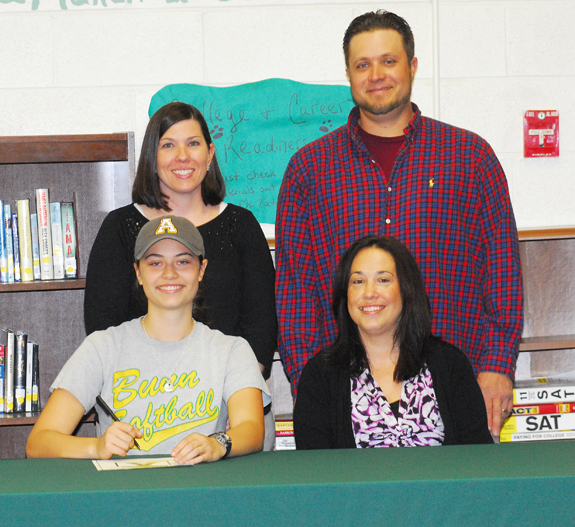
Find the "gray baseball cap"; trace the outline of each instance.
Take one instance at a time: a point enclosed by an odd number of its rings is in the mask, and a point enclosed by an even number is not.
[[[164,239],[172,239],[179,242],[189,249],[193,255],[204,257],[205,253],[203,241],[202,237],[198,230],[190,221],[185,218],[171,215],[167,215],[151,220],[142,227],[136,241],[134,255],[136,261],[139,261],[153,244]]]

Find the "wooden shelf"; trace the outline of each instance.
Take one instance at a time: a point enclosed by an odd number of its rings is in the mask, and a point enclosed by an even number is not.
[[[575,348],[575,335],[559,335],[557,336],[543,336],[522,338],[520,342],[519,351],[540,351],[562,349],[568,349]]]
[[[536,241],[551,240],[575,238],[575,226],[567,226],[569,227],[549,228],[528,229],[522,230],[518,230],[518,237],[520,242],[529,241]]]
[[[11,426],[32,425],[35,423],[41,412],[26,412],[24,413],[0,413],[0,426]]]
[[[0,284],[0,293],[7,292],[43,291],[71,290],[76,289],[85,289],[85,278],[79,278],[77,279],[53,280],[40,281],[22,282],[14,283]]]
[[[0,137],[0,157],[2,164],[69,163],[70,162],[129,161],[128,133],[117,133],[115,134],[88,135],[18,136]]]
[[[40,412],[23,412],[19,413],[0,413],[0,427],[5,426],[17,426],[34,425],[40,415]],[[84,416],[81,422],[84,423],[95,423],[95,411],[92,410]]]

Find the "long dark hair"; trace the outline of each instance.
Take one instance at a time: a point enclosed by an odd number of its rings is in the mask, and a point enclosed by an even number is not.
[[[172,102],[158,109],[149,121],[144,137],[135,180],[132,190],[132,201],[159,210],[171,211],[167,201],[167,196],[162,193],[157,172],[157,154],[160,140],[169,128],[180,121],[192,119],[199,123],[204,138],[208,146],[213,143],[207,123],[199,110],[190,104],[179,102]],[[209,169],[201,185],[201,195],[205,205],[219,205],[225,197],[225,183],[220,170],[215,152]]]
[[[352,377],[358,377],[370,364],[356,324],[351,318],[348,308],[348,289],[352,264],[359,252],[368,248],[376,248],[386,252],[394,259],[402,302],[402,309],[393,340],[399,347],[399,357],[394,373],[394,380],[398,382],[408,379],[420,372],[425,363],[423,348],[424,339],[431,335],[431,312],[423,278],[414,257],[403,243],[391,237],[368,236],[355,241],[342,255],[333,282],[333,295],[332,308],[337,324],[338,334],[334,343],[325,350],[325,358],[333,368]]]

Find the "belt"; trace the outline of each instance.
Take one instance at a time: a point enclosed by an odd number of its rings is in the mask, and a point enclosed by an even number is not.
[[[268,414],[271,410],[272,403],[270,402],[269,404],[264,407],[264,416]]]

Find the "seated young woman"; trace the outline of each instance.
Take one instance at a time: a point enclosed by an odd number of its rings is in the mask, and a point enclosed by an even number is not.
[[[175,216],[163,216],[146,222],[138,235],[134,251],[136,276],[147,298],[148,308],[146,315],[88,336],[66,364],[51,387],[52,394],[33,429],[27,443],[27,457],[108,458],[114,455],[140,454],[171,455],[179,464],[193,464],[256,452],[262,449],[264,437],[263,406],[271,401],[253,351],[245,340],[210,329],[198,319],[200,312],[195,301],[207,265],[202,237],[194,225],[187,219]],[[83,415],[94,406],[99,394],[120,420],[115,422],[97,405],[99,428],[96,438],[72,436]],[[228,416],[230,429],[225,433]],[[134,450],[135,440],[141,450]]]
[[[356,241],[342,256],[333,281],[333,310],[337,321],[338,335],[334,343],[308,361],[301,375],[294,412],[294,431],[297,449],[362,448],[492,443],[483,397],[468,359],[463,351],[431,334],[431,314],[422,276],[413,256],[401,242],[393,238],[370,236]]]

